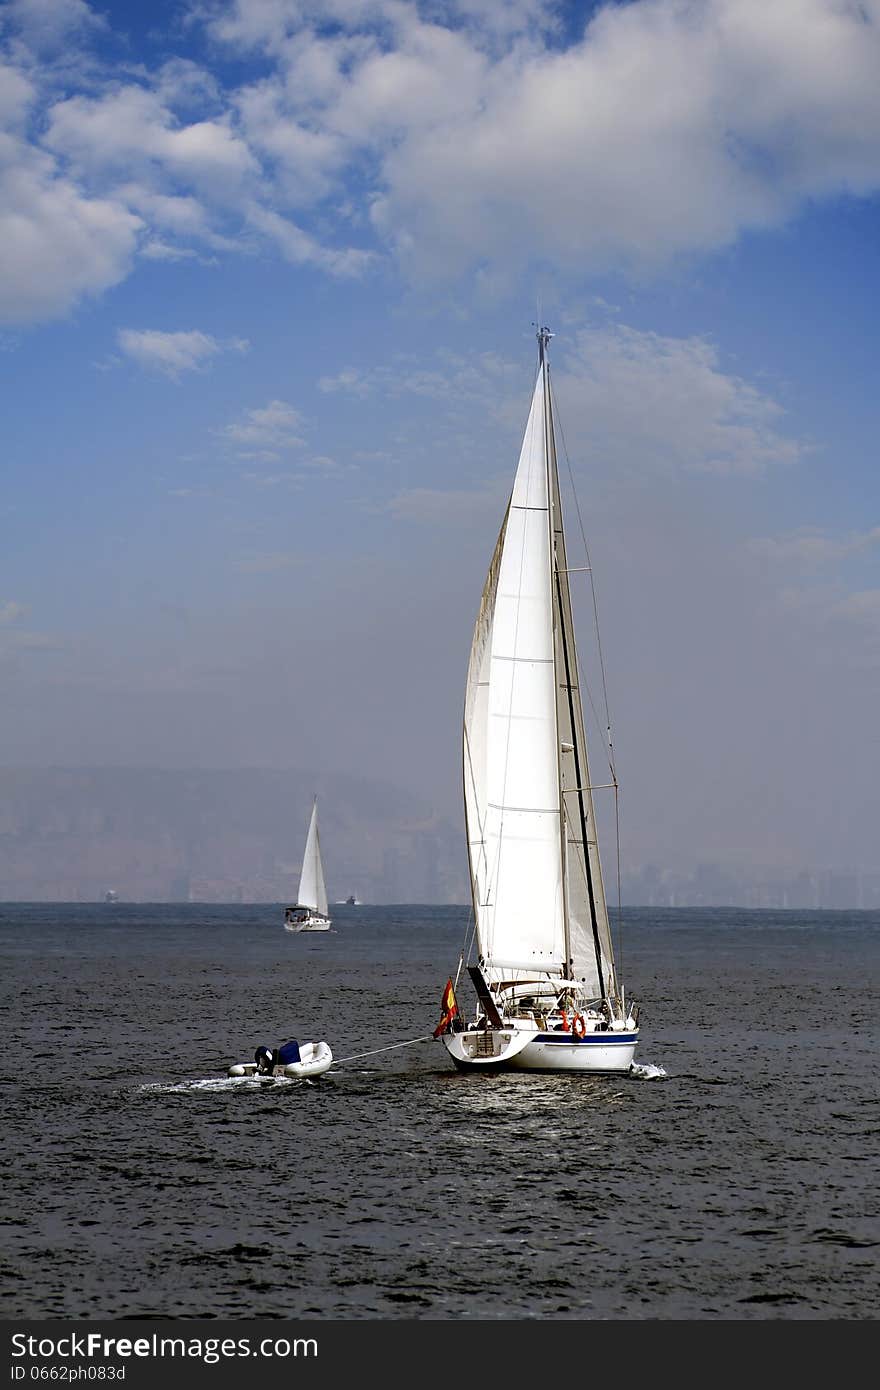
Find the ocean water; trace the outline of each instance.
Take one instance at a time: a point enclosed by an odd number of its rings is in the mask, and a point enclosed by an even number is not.
[[[857,1319],[877,1316],[878,1007],[880,913],[635,909],[625,912],[622,968],[629,992],[642,1006],[638,1071],[622,1077],[457,1074],[438,1043],[392,1046],[431,1033],[446,977],[455,970],[468,918],[463,908],[335,907],[335,932],[313,936],[284,933],[280,906],[0,905],[3,1144],[0,1280],[4,1318],[687,1319]],[[227,1066],[287,1037],[328,1040],[342,1065],[314,1083],[228,1081]]]

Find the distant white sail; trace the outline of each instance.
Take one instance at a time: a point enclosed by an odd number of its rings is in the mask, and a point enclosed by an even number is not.
[[[317,797],[313,806],[304,855],[297,900],[299,906],[307,907],[325,916],[327,915],[328,907],[321,856],[317,820]]]

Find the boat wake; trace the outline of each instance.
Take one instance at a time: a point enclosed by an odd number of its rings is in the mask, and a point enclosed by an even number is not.
[[[207,1078],[175,1083],[155,1083],[145,1084],[137,1088],[140,1092],[161,1093],[213,1092],[218,1091],[251,1090],[287,1088],[304,1084],[312,1084],[307,1078],[282,1076],[246,1076],[242,1077]]]
[[[642,1064],[632,1063],[631,1068],[631,1074],[642,1079],[653,1079],[664,1078],[668,1075],[664,1067],[652,1064]]]

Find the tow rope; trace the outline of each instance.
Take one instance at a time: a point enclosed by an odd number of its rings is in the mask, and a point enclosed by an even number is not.
[[[334,1059],[333,1066],[341,1065],[351,1061],[373,1056],[387,1051],[410,1046],[420,1043],[433,1040],[433,1034],[428,1034],[406,1041],[388,1045],[384,1047],[358,1054],[354,1054],[344,1058]]]

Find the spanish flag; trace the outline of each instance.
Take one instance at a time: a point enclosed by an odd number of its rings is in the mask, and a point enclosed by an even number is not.
[[[455,998],[452,980],[450,976],[445,986],[441,1000],[441,1019],[433,1034],[433,1038],[439,1038],[442,1033],[448,1031],[452,1021],[459,1011]]]

